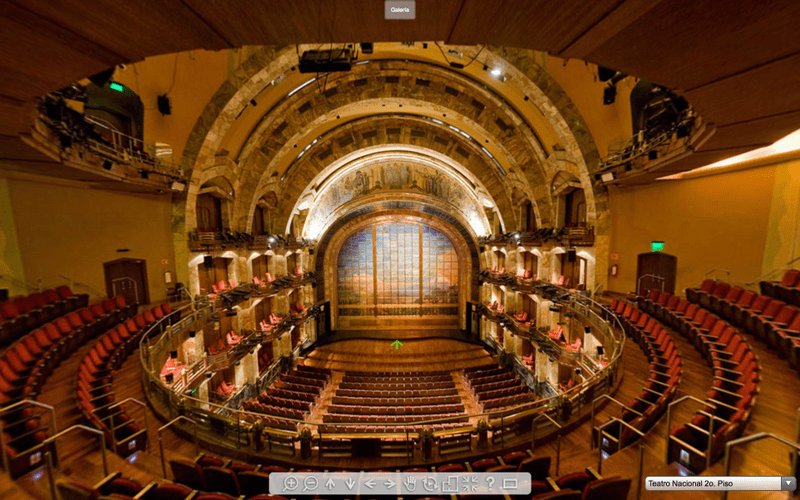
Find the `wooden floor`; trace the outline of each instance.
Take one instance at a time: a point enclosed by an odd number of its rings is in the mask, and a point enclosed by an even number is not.
[[[460,364],[482,364],[490,360],[489,355],[476,346],[448,339],[434,339],[426,342],[407,340],[401,349],[394,350],[388,341],[349,340],[323,346],[308,356],[307,363],[319,366],[332,365],[338,370],[370,370],[370,366],[380,366],[382,370],[457,370]],[[788,370],[788,364],[758,341],[750,341],[761,362],[763,382],[752,420],[745,433],[774,432],[791,439],[796,431],[796,413],[800,403],[800,384],[796,372]],[[102,477],[102,461],[98,446],[91,437],[76,432],[58,443],[62,460],[55,480],[77,480],[91,485]],[[87,345],[75,353],[53,372],[39,400],[56,406],[60,430],[79,421],[74,388],[77,365],[91,346]],[[789,475],[787,450],[768,442],[759,442],[734,455],[732,475]],[[162,477],[156,428],[162,425],[148,407],[149,433],[149,449],[125,460],[108,453],[109,468],[145,483]],[[590,449],[591,424],[587,422],[561,438],[560,475],[581,470],[588,466],[598,467],[596,450]],[[683,358],[684,368],[679,395],[689,394],[703,399],[711,383],[711,370],[692,345],[676,333],[673,338]],[[649,367],[643,352],[632,342],[628,342],[623,355],[625,373],[615,396],[619,401],[627,402],[638,394],[647,376]],[[674,475],[681,472],[679,468],[664,462],[667,430],[666,420],[663,416],[645,438],[644,475]],[[5,475],[0,476],[0,500],[32,497],[44,500],[50,499],[46,475],[41,469],[14,482]],[[114,379],[114,389],[119,401],[130,397],[144,401],[138,351],[123,364]],[[634,486],[627,500],[635,499],[639,448],[635,444],[602,462],[602,475],[620,474],[634,478]],[[194,456],[194,445],[167,430],[164,434],[165,459]],[[719,499],[720,493],[650,493],[642,489],[643,499]],[[749,499],[788,498],[786,493],[734,492],[729,495],[730,500]],[[312,458],[307,465],[312,467],[323,465],[332,469],[359,466],[351,459],[325,459],[324,465]],[[673,426],[688,421],[697,407],[687,403],[673,413]],[[597,413],[595,426],[620,412],[616,405],[610,404]],[[556,441],[538,445],[534,453],[555,455]],[[143,411],[129,402],[128,410],[143,425]],[[706,475],[722,474],[722,462],[707,470]],[[455,454],[450,461],[457,462],[468,458],[463,454]],[[403,468],[404,463],[394,460],[390,468]],[[384,361],[374,364],[376,358]]]
[[[436,338],[432,339],[407,339],[402,342],[402,347],[392,346],[393,340],[377,340],[371,339],[345,340],[321,346],[307,355],[305,363],[311,366],[331,369],[338,371],[365,371],[369,372],[382,371],[452,371],[485,364],[492,362],[491,356],[481,346],[447,338]]]

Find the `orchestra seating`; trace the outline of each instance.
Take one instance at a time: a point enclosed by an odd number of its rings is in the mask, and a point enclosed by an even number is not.
[[[684,337],[693,342],[696,348],[706,359],[713,371],[714,383],[708,392],[704,408],[698,411],[691,422],[671,428],[668,446],[670,461],[679,462],[697,474],[706,468],[706,463],[718,460],[724,451],[725,443],[740,436],[749,421],[759,390],[760,366],[757,358],[743,337],[732,324],[697,303],[711,304],[709,297],[716,291],[718,296],[725,296],[729,290],[712,283],[704,283],[700,288],[685,290],[689,301],[684,301],[674,296],[655,290],[649,292],[646,297],[639,297],[637,301],[643,310],[669,324]],[[636,324],[647,330],[649,321],[640,320]],[[612,309],[617,310],[618,304],[612,304]]]
[[[106,446],[122,457],[126,457],[140,450],[145,450],[147,445],[147,430],[141,428],[128,413],[125,406],[117,400],[112,389],[113,377],[123,362],[137,347],[142,336],[152,325],[172,312],[169,304],[162,304],[123,322],[107,330],[92,347],[79,366],[77,380],[77,400],[83,417],[91,426],[104,432]]]
[[[627,304],[617,316],[627,336],[636,341],[645,352],[650,364],[650,375],[638,396],[627,404],[617,418],[645,434],[664,413],[677,392],[681,380],[682,366],[681,357],[669,332],[652,317],[630,304]],[[616,422],[605,427],[601,446],[606,453],[613,453],[638,440],[639,435],[625,425]]]
[[[41,465],[44,453],[43,444],[52,430],[41,424],[41,416],[38,409],[25,401],[37,399],[43,385],[53,369],[79,346],[102,331],[126,320],[135,309],[128,306],[122,297],[116,297],[91,306],[72,311],[21,336],[0,357],[0,404],[2,408],[3,434],[2,439],[8,459],[9,473],[14,479]],[[64,300],[74,305],[86,303],[81,297],[74,300]],[[75,297],[64,292],[67,297]]]
[[[535,396],[528,386],[518,379],[509,368],[501,368],[496,365],[485,365],[483,366],[464,370],[463,377],[465,382],[472,390],[476,398],[481,404],[484,411],[497,410],[530,402],[535,400]]]
[[[320,431],[329,433],[360,432],[388,433],[395,432],[419,432],[423,426],[413,424],[427,420],[448,419],[448,423],[433,425],[434,431],[468,425],[464,406],[458,394],[454,380],[448,371],[434,372],[345,372],[330,405],[326,409]],[[358,425],[331,425],[345,422]]]
[[[299,424],[285,419],[298,420],[304,420],[317,402],[321,393],[329,382],[333,373],[330,370],[301,365],[297,365],[296,369],[280,377],[258,397],[244,402],[243,409],[251,412],[266,415],[260,419],[265,426],[285,430],[297,430]]]

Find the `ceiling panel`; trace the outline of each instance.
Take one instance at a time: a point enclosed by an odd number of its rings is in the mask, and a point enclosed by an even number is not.
[[[696,108],[706,121],[722,126],[785,113],[800,110],[800,54],[793,56],[688,92],[683,95]]]
[[[25,0],[23,4],[25,8],[120,55],[127,61],[139,60],[147,56],[200,48],[211,49],[228,48],[228,44],[188,7],[179,0],[132,0],[126,1],[96,0]]]
[[[3,4],[4,11],[0,19],[0,94],[23,100],[60,88],[84,76],[96,73],[120,61],[117,55],[27,11],[12,4]]]
[[[757,147],[767,146],[793,132],[800,129],[800,111],[796,111],[725,126],[717,128],[713,136],[697,148],[700,151],[708,150],[723,149],[745,145]]]
[[[767,0],[763,1],[741,0],[721,2],[717,0],[664,0],[608,41],[586,56],[588,60],[646,79],[685,91],[758,66],[800,51],[800,37],[797,30],[800,17],[800,3],[796,0]]]
[[[623,2],[619,0],[567,0],[563,1],[541,0],[528,0],[523,2],[516,0],[479,1],[466,1],[448,43],[459,44],[489,43],[496,45],[531,48],[558,53],[590,28],[606,15]]]
[[[184,0],[187,4],[227,39],[237,46],[253,44],[295,44],[299,43],[443,40],[447,38],[456,19],[462,0],[416,0],[416,20],[384,20],[384,2],[372,0],[303,0],[279,2],[265,2],[261,0]]]

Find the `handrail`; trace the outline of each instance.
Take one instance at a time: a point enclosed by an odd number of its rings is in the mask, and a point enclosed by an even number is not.
[[[728,476],[730,472],[730,454],[733,447],[768,438],[776,440],[788,446],[798,452],[800,452],[800,445],[785,438],[772,433],[762,432],[756,434],[743,437],[727,442],[725,446],[724,469],[724,476]],[[722,500],[727,499],[728,490],[722,490]]]
[[[212,314],[214,307],[205,297],[196,300],[153,324],[142,337],[140,353],[145,371],[148,398],[155,397],[155,390],[170,405],[175,403],[175,398],[180,397],[186,405],[225,421],[227,425],[236,425],[238,430],[249,420],[264,418],[263,414],[229,407],[175,392],[171,387],[165,385],[157,369],[149,367],[146,359],[156,355],[159,343],[173,338],[188,328],[194,322],[205,318]],[[587,321],[604,334],[608,340],[609,363],[591,377],[577,386],[571,400],[582,397],[590,388],[607,382],[622,366],[622,348],[626,340],[624,335],[620,335],[622,328],[618,318],[612,316],[606,319],[598,311],[608,310],[603,305],[582,294],[572,294],[571,310],[580,315],[585,317]],[[501,409],[479,413],[417,421],[412,424],[422,426],[457,421],[465,418],[482,417],[493,419],[503,427],[516,424],[518,420],[532,417],[538,412],[545,411],[563,402],[563,395],[555,395],[517,406],[511,410]],[[271,415],[275,420],[295,424],[298,428],[309,423],[303,420]],[[187,317],[167,328],[166,323],[180,311],[192,311]],[[153,336],[153,332],[163,332],[158,342],[149,348],[144,345],[145,341]],[[362,422],[333,422],[329,424],[339,426],[362,425]],[[409,426],[409,423],[385,423],[387,428]],[[299,429],[286,432],[298,434]],[[328,423],[310,424],[317,427]],[[156,359],[148,359],[152,363],[157,363]]]
[[[592,401],[591,415],[590,419],[591,427],[595,428],[594,422],[595,410],[595,405],[597,401],[604,399],[608,399],[615,403],[619,405],[624,409],[632,412],[641,417],[641,413],[629,407],[618,400],[612,397],[607,394],[602,394],[604,395],[599,396]],[[590,450],[594,445],[594,440],[590,435]]]
[[[162,432],[180,420],[185,420],[193,425],[194,432],[195,452],[195,456],[199,456],[199,443],[197,433],[197,424],[195,420],[181,415],[172,420],[158,429],[158,438],[162,469],[163,475],[166,480],[167,475],[162,438]]]
[[[559,431],[557,437],[557,442],[555,474],[557,476],[559,475],[561,443],[561,434],[562,426],[546,413],[541,413],[538,415],[532,421],[531,453],[535,450],[536,428],[536,424],[541,418],[545,418],[558,427]]]
[[[616,417],[612,417],[609,421],[597,427],[594,427],[593,430],[597,431],[598,462],[598,473],[600,473],[602,469],[602,436],[606,427],[615,422],[617,422],[638,434],[640,438],[645,436],[644,432],[636,428],[630,424]]]
[[[145,446],[148,447],[149,435],[149,428],[147,416],[147,405],[144,403],[134,398],[130,397],[125,400],[113,403],[107,408],[110,410],[114,408],[127,402],[132,402],[142,407],[144,412],[144,417],[145,431],[148,437],[145,441]],[[112,448],[116,450],[116,438],[113,432],[111,434],[112,444]]]
[[[682,403],[687,400],[691,400],[712,408],[717,409],[715,404],[705,401],[690,395],[684,395],[684,396],[670,403],[667,407],[666,434],[666,454],[665,463],[669,464],[670,454],[670,446],[671,436],[670,432],[671,426],[671,413],[672,407]],[[711,442],[713,438],[713,425],[715,420],[723,420],[714,415],[710,415],[713,418],[709,418],[709,431],[708,448],[710,452]],[[705,453],[706,463],[706,468],[710,467],[711,459],[711,453]]]
[[[628,423],[613,416],[612,419],[600,426],[596,428],[598,435],[598,474],[602,472],[602,450],[601,441],[604,428],[615,421],[637,433],[640,437],[639,446],[639,456],[637,490],[636,498],[639,499],[641,495],[641,490],[643,479],[644,440],[645,434]]]
[[[48,410],[50,413],[54,432],[57,432],[57,428],[56,415],[54,407],[34,400],[24,399],[6,407],[0,408],[0,415],[4,414],[20,406],[28,404]],[[5,424],[4,422],[0,420],[0,446],[2,449],[2,461],[4,470],[9,471],[9,466],[7,452],[5,444],[4,432]]]
[[[99,435],[101,442],[101,450],[103,466],[104,476],[109,476],[106,452],[106,447],[105,436],[103,432],[97,429],[80,424],[76,424],[44,440],[41,445],[46,445],[75,430],[81,430]],[[56,489],[53,473],[54,466],[51,453],[48,449],[45,453],[47,472],[52,499],[57,500]],[[54,451],[57,451],[57,449],[54,444]]]
[[[636,293],[639,294],[641,293],[641,280],[645,278],[652,278],[660,283],[662,293],[664,291],[665,277],[659,275],[649,274],[644,274],[637,279],[637,286]]]

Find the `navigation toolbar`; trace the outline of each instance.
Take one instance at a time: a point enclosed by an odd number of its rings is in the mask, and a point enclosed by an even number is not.
[[[320,473],[271,473],[269,481],[271,494],[276,495],[304,493],[309,494],[342,495],[366,494],[371,495],[447,494],[470,495],[525,495],[531,492],[531,477],[529,473],[388,473],[364,473],[360,472],[348,473]]]

